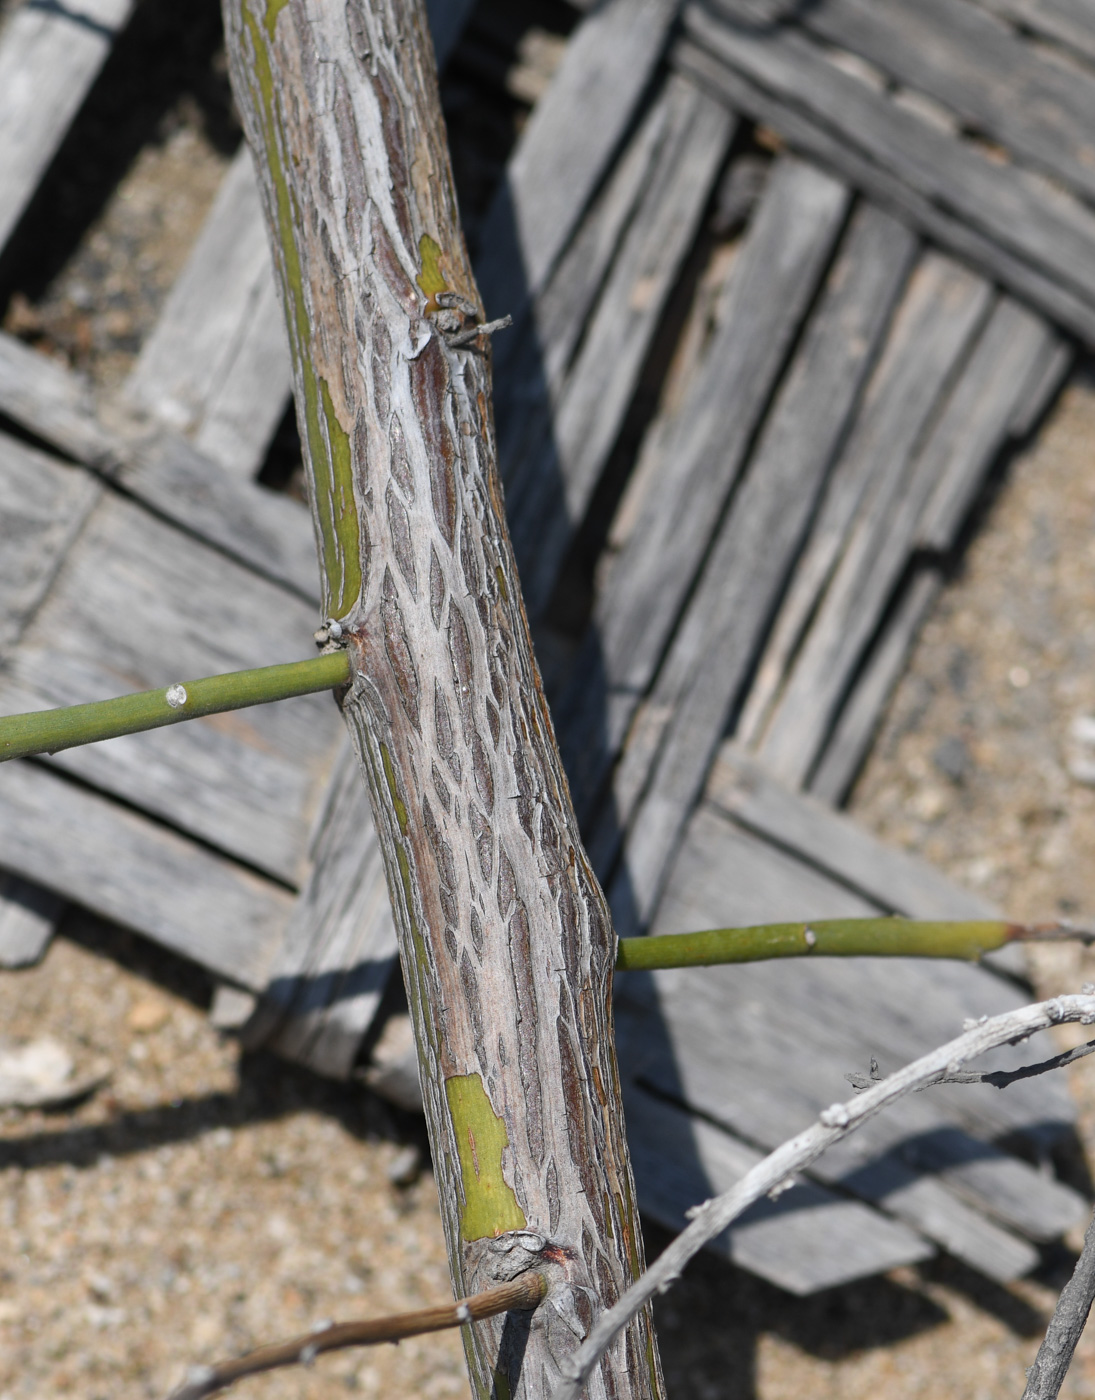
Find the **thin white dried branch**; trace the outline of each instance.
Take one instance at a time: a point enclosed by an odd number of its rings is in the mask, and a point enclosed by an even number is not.
[[[957,1073],[962,1065],[991,1050],[1026,1040],[1029,1036],[1054,1025],[1071,1022],[1095,1024],[1095,994],[1084,993],[1063,996],[967,1024],[963,1034],[867,1088],[850,1101],[834,1104],[821,1113],[819,1120],[758,1163],[734,1188],[691,1210],[692,1222],[612,1307],[603,1313],[569,1361],[565,1378],[554,1390],[551,1400],[578,1400],[589,1376],[631,1318],[674,1283],[689,1260],[756,1201],[768,1193],[776,1194],[834,1143],[840,1141],[884,1109],[927,1084]]]

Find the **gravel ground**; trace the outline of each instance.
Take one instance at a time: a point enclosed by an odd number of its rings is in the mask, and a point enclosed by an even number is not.
[[[8,1041],[53,1035],[71,1050],[81,1071],[110,1075],[86,1101],[57,1111],[0,1111],[0,1400],[128,1400],[165,1394],[189,1366],[305,1329],[323,1318],[371,1315],[443,1301],[449,1290],[437,1206],[419,1122],[400,1116],[355,1086],[332,1085],[266,1056],[244,1056],[207,1021],[211,987],[203,974],[142,941],[73,910],[40,968],[0,975],[0,1028]],[[913,658],[851,803],[858,818],[888,840],[918,851],[1019,917],[1095,917],[1095,741],[1084,719],[1095,714],[1095,482],[1086,445],[1095,439],[1095,372],[1083,365],[1034,443],[1009,463]],[[53,176],[51,213],[28,219],[17,279],[0,266],[3,327],[86,372],[107,392],[121,383],[207,211],[235,140],[216,43],[216,4],[197,0],[189,7],[143,6],[123,83],[107,83],[87,119],[98,124],[98,164],[77,150],[63,155]],[[699,1260],[657,1310],[670,1395],[710,1400],[909,1398],[996,1400],[1017,1396],[1071,1255],[1052,1249],[1038,1277],[1001,1289],[946,1259],[799,1301],[712,1259]],[[450,128],[473,216],[558,48],[547,27],[514,69],[481,37],[445,81]],[[468,1395],[458,1338],[443,1335],[320,1360],[314,1368],[252,1379],[237,1393],[267,1400],[355,1394]],[[1095,957],[1066,949],[1039,952],[1034,975],[1045,994],[1095,980]],[[493,62],[505,76],[507,135],[486,137],[476,95]],[[1095,1164],[1095,1071],[1090,1060],[1072,1070],[1084,1147]],[[1095,1396],[1095,1340],[1084,1344],[1065,1395]],[[651,1253],[667,1239],[652,1228]]]

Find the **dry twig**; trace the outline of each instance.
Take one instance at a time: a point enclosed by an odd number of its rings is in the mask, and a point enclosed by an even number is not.
[[[183,1385],[173,1393],[169,1400],[203,1400],[245,1377],[265,1371],[295,1365],[310,1365],[320,1353],[357,1346],[371,1345],[456,1327],[515,1309],[536,1308],[546,1292],[544,1276],[530,1271],[507,1283],[454,1304],[370,1320],[331,1324],[298,1338],[260,1348],[240,1358],[210,1366],[192,1367]]]
[[[1056,1400],[1095,1298],[1095,1216],[1086,1230],[1083,1249],[1072,1276],[1062,1292],[1034,1363],[1028,1370],[1028,1380],[1021,1400]]]
[[[589,1376],[627,1323],[657,1295],[667,1291],[694,1255],[759,1198],[776,1190],[819,1157],[824,1150],[845,1137],[888,1106],[925,1085],[957,1073],[963,1064],[999,1046],[1021,1042],[1036,1032],[1066,1022],[1095,1023],[1095,995],[1086,993],[1059,997],[967,1025],[963,1034],[869,1087],[851,1101],[830,1105],[813,1125],[784,1144],[750,1170],[734,1188],[691,1211],[692,1221],[635,1283],[595,1323],[586,1339],[569,1360],[568,1373],[552,1395],[552,1400],[578,1400]],[[1046,1061],[1044,1069],[1055,1067],[1053,1061]]]

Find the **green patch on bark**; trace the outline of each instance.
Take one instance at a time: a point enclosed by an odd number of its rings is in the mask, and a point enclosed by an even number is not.
[[[380,743],[380,750],[385,779],[401,833],[406,837],[409,827],[409,819],[406,806],[400,794],[396,775],[390,752],[386,744]]]
[[[274,38],[277,20],[281,12],[288,4],[290,0],[267,0],[264,21],[264,25],[271,39]]]
[[[302,269],[296,238],[297,223],[295,201],[283,165],[273,77],[266,40],[247,2],[240,7],[255,52],[253,74],[258,93],[258,109],[270,175],[273,184],[290,343],[303,394],[306,456],[313,486],[314,514],[320,538],[324,615],[339,618],[346,616],[359,596],[361,585],[359,525],[352,489],[352,468],[349,441],[334,413],[326,383],[318,382],[309,357],[310,332]],[[277,17],[288,0],[267,0],[263,26],[272,41]],[[322,433],[319,408],[321,385],[329,436]]]
[[[525,1228],[526,1218],[502,1172],[502,1155],[509,1142],[504,1120],[494,1112],[480,1075],[472,1074],[445,1079],[445,1090],[459,1158],[463,1190],[461,1213],[461,1236],[467,1242]]]
[[[441,268],[442,248],[430,235],[422,235],[419,241],[419,251],[421,270],[416,279],[418,285],[428,299],[427,310],[436,309],[436,296],[448,289],[448,283]]]

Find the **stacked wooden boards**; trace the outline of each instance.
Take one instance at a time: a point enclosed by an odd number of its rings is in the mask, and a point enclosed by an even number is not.
[[[496,348],[497,420],[511,526],[584,827],[622,932],[849,912],[974,913],[981,907],[919,865],[887,852],[800,789],[836,799],[850,781],[968,508],[1001,446],[1036,420],[1069,361],[1058,331],[979,270],[957,263],[849,183],[798,157],[757,154],[740,111],[684,69],[668,0],[612,0],[583,21],[526,129],[478,238],[477,263],[489,311],[516,317]],[[14,710],[303,654],[314,619],[312,549],[305,512],[253,482],[289,387],[252,176],[240,155],[119,403],[94,405],[75,378],[9,340],[0,341],[0,409],[43,447],[0,438],[0,476],[13,543],[0,576],[4,625],[0,704]],[[325,1072],[348,1075],[390,969],[394,943],[363,791],[341,756],[334,709],[316,699],[0,770],[0,864],[8,873],[3,928],[48,931],[52,896],[77,899],[188,954],[263,999],[247,1031]],[[619,1023],[631,1129],[644,1207],[666,1222],[743,1171],[762,1149],[845,1091],[843,1073],[911,1054],[953,1033],[962,1018],[1016,1003],[1022,994],[987,970],[867,964],[766,969],[622,985]],[[1037,1096],[918,1103],[854,1158],[836,1159],[722,1242],[733,1259],[803,1293],[947,1248],[996,1279],[1031,1267],[1033,1246],[1081,1218],[1080,1198],[989,1142],[1021,1133],[1041,1151],[1071,1120],[1064,1093],[1043,1083]],[[577,544],[597,536],[615,472],[628,477],[602,553],[586,635],[562,637],[554,626]],[[661,395],[636,454],[623,450],[652,382]],[[711,237],[710,208],[742,232]],[[853,1034],[847,1008],[873,1008]],[[223,771],[239,776],[231,801],[219,785]],[[793,1002],[794,1037],[775,1029]]]

